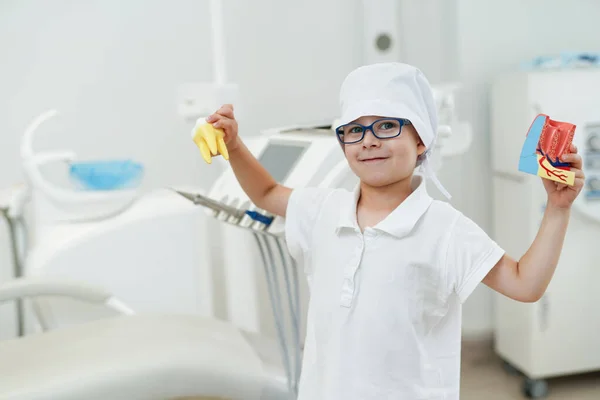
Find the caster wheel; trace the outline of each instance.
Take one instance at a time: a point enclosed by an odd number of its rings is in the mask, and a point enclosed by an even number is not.
[[[523,386],[523,391],[524,395],[528,398],[535,399],[539,399],[547,397],[549,391],[548,386],[546,381],[542,380],[526,379]]]
[[[513,366],[513,365],[506,361],[503,361],[503,368],[506,373],[511,376],[520,376],[521,374],[522,373]]]

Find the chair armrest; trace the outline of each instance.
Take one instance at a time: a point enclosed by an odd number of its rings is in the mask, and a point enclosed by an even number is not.
[[[22,298],[44,296],[52,296],[67,297],[91,303],[106,304],[112,298],[112,294],[98,287],[78,282],[43,278],[22,277],[0,284],[0,303]]]

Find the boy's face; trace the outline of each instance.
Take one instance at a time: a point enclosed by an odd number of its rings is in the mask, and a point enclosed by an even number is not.
[[[363,183],[373,187],[382,187],[396,183],[412,176],[417,163],[417,157],[425,152],[425,148],[414,128],[411,124],[405,124],[402,128],[399,136],[388,139],[377,139],[370,130],[366,131],[363,141],[356,143],[343,145],[345,154],[350,167]],[[379,116],[364,116],[352,122],[368,126],[377,120],[383,118]]]

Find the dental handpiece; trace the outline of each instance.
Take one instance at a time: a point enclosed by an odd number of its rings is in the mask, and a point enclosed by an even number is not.
[[[265,225],[270,225],[274,218],[260,213],[256,211],[238,209],[227,205],[209,198],[200,194],[194,194],[176,190],[175,191],[195,204],[204,206],[218,212],[224,212],[238,219],[242,218],[246,215],[250,217],[252,220],[257,221]]]

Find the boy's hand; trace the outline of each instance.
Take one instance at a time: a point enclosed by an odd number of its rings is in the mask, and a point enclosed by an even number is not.
[[[548,195],[548,205],[557,208],[566,209],[570,207],[583,188],[585,181],[585,177],[582,168],[582,158],[577,152],[577,147],[573,144],[571,144],[570,153],[564,154],[561,158],[561,162],[567,162],[571,164],[571,171],[575,173],[575,178],[574,185],[572,186],[542,178],[543,183]]]
[[[216,128],[224,130],[224,138],[223,138],[229,152],[234,151],[238,146],[238,125],[234,115],[233,105],[227,104],[222,106],[213,114],[206,118],[207,122],[212,124]]]

